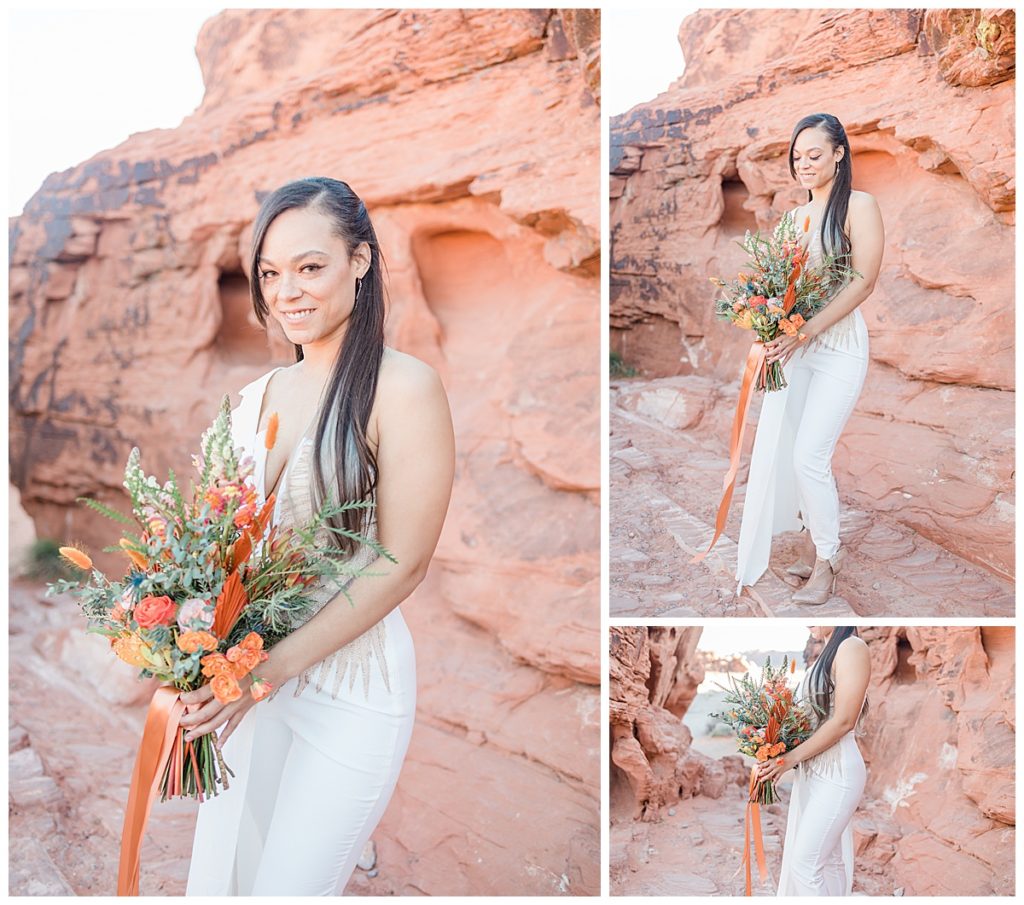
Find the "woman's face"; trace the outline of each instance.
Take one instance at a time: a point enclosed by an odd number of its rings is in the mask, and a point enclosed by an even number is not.
[[[793,149],[793,163],[797,178],[803,188],[811,190],[825,186],[834,178],[836,171],[836,164],[844,155],[843,147],[833,148],[826,133],[819,127],[812,127],[803,130],[797,137]]]
[[[266,232],[257,266],[262,293],[272,316],[281,325],[288,340],[294,344],[303,345],[340,339],[353,308],[355,296],[355,280],[365,274],[370,260],[368,246],[363,242],[349,255],[344,240],[335,233],[332,220],[314,208],[289,209],[274,219]]]
[[[812,638],[817,642],[826,642],[833,629],[833,626],[811,626],[809,630]]]

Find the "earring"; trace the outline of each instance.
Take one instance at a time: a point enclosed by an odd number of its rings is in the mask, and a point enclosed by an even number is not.
[[[363,282],[363,278],[358,278],[357,276],[356,281],[355,301],[358,301],[362,286]]]

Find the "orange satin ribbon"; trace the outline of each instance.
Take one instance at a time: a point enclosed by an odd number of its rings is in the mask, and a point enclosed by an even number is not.
[[[745,836],[743,858],[743,863],[745,871],[745,895],[749,897],[752,893],[752,875],[750,852],[751,835],[753,834],[756,859],[761,882],[767,879],[766,861],[762,833],[759,804],[753,800],[749,800],[747,806],[745,820]],[[753,799],[757,786],[757,767],[753,766],[750,781],[750,798]]]
[[[713,548],[724,530],[728,512],[731,502],[739,467],[747,416],[752,399],[756,376],[765,369],[765,348],[762,342],[754,342],[749,351],[744,371],[730,438],[730,465],[723,482],[723,493],[716,518],[715,533],[707,550],[692,557],[691,563],[701,562]]]
[[[123,826],[117,890],[118,896],[137,896],[139,888],[140,854],[145,829],[158,785],[172,755],[181,717],[185,710],[185,704],[180,700],[178,688],[162,687],[157,689],[151,702],[133,772]]]

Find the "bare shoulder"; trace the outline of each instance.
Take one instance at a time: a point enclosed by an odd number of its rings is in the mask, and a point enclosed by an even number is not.
[[[879,211],[879,207],[875,196],[865,191],[853,190],[851,192],[848,206],[849,214],[856,217],[873,217],[878,215]]]
[[[428,364],[411,355],[386,347],[384,351],[378,382],[378,393],[380,401],[387,404],[398,399],[406,400],[411,397],[421,399],[426,396],[444,392],[440,377],[436,370]]]
[[[851,635],[840,643],[836,651],[836,661],[841,659],[851,662],[861,662],[870,660],[870,655],[868,647],[865,641],[857,635]]]
[[[416,357],[386,347],[381,365],[374,408],[377,423],[410,424],[425,419],[432,421],[441,416],[450,418],[448,400],[440,376],[434,368]]]

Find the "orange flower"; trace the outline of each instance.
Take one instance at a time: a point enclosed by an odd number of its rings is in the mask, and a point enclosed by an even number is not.
[[[141,628],[152,628],[157,625],[166,625],[174,620],[176,608],[172,600],[166,596],[148,596],[141,599],[134,609],[134,619]]]
[[[133,666],[140,667],[146,667],[151,665],[143,652],[150,650],[145,642],[135,634],[127,633],[113,641],[113,651],[121,660]]]
[[[269,416],[267,431],[265,439],[265,449],[270,450],[275,446],[278,431],[279,421],[278,413],[274,412]]]
[[[144,555],[133,548],[132,542],[126,538],[121,538],[118,544],[136,567],[141,570],[145,570],[148,566],[148,561]]]
[[[798,329],[803,326],[806,322],[804,318],[799,314],[792,314],[789,319],[792,324]]]
[[[768,746],[762,746],[758,748],[755,756],[757,761],[762,762],[766,761],[769,756],[769,751]]]
[[[233,669],[232,665],[222,653],[211,653],[200,660],[203,676],[212,677],[220,675],[227,675],[233,678]]]
[[[222,704],[227,704],[239,699],[242,695],[242,691],[237,681],[233,676],[226,674],[220,674],[214,676],[211,681],[211,689],[218,702]]]
[[[251,695],[255,701],[259,702],[265,698],[273,692],[273,685],[268,681],[257,677],[253,679],[250,689]]]
[[[805,217],[803,225],[803,232],[807,232],[809,229],[810,219],[809,215]]]
[[[733,321],[736,326],[742,329],[752,329],[753,325],[753,314],[748,308],[742,312],[742,314]]]
[[[177,641],[177,645],[183,652],[191,654],[201,649],[215,651],[218,644],[218,638],[209,632],[200,630],[198,631],[188,631],[178,635]]]
[[[81,570],[87,571],[93,569],[93,563],[91,559],[87,554],[73,546],[59,547],[59,553],[68,561]]]
[[[227,653],[228,660],[232,663],[233,669],[233,673],[236,678],[241,678],[249,674],[261,661],[261,652],[241,649],[237,647],[232,647]]]
[[[788,336],[795,336],[798,331],[797,327],[788,318],[782,318],[778,324],[779,328]]]
[[[790,674],[795,674],[796,664],[795,659],[790,661]],[[793,320],[801,316],[797,315],[794,315]]]
[[[262,651],[264,644],[263,639],[257,632],[249,632],[246,637],[241,640],[237,646],[244,649],[258,651]]]

